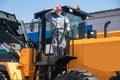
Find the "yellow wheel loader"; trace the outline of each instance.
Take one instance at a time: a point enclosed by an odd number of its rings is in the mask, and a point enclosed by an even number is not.
[[[9,53],[7,54],[0,54],[0,80],[119,80],[120,78],[120,73],[119,56],[120,50],[119,52],[120,46],[120,31],[108,32],[107,31],[107,27],[109,26],[110,22],[108,21],[105,25],[105,29],[104,33],[96,33],[96,30],[90,30],[92,29],[86,31],[86,18],[90,15],[85,12],[68,6],[63,6],[63,15],[66,15],[69,19],[71,24],[71,28],[72,30],[65,35],[66,39],[67,47],[66,47],[64,55],[57,56],[53,56],[54,52],[52,50],[51,39],[52,41],[52,32],[50,32],[50,23],[47,19],[46,21],[45,14],[50,10],[46,10],[36,13],[34,18],[39,20],[41,22],[34,22],[33,19],[30,28],[32,32],[35,27],[37,23],[38,25],[38,37],[36,43],[33,39],[28,37],[23,21],[20,21],[20,23],[16,20],[15,15],[1,11],[0,14],[5,17],[0,17],[0,45]]]

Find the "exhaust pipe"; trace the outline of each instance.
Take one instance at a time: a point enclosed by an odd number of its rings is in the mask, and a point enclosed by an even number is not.
[[[104,38],[107,38],[108,37],[108,33],[107,29],[109,24],[110,24],[110,21],[109,21],[105,23],[104,28]]]

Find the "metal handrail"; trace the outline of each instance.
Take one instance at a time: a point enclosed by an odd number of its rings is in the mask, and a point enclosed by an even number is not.
[[[53,39],[53,35],[55,31],[57,31],[62,29],[64,30],[63,35],[66,32],[68,33],[67,29],[64,28],[57,28],[57,29],[55,29],[52,31],[52,39]],[[72,39],[72,56],[74,56],[74,40]],[[50,51],[51,51],[51,44],[49,49],[48,61],[49,61]],[[74,32],[71,30],[69,32],[72,32],[72,38],[74,37]],[[69,51],[69,49],[68,50]],[[57,32],[58,33],[58,32]],[[65,36],[65,35],[64,35]],[[58,36],[57,37],[58,37]],[[57,41],[58,42],[58,41]],[[67,43],[67,42],[66,43]],[[52,43],[51,43],[52,44]],[[57,45],[58,45],[58,44]],[[67,45],[67,44],[66,44]],[[59,47],[58,47],[59,48]],[[69,47],[68,48],[69,48]],[[59,54],[60,54],[60,53]]]

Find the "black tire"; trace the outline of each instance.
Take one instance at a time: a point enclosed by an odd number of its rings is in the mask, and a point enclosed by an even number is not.
[[[0,71],[0,80],[10,80],[10,79],[7,72],[5,71]]]
[[[54,80],[97,80],[99,79],[92,74],[92,73],[82,70],[67,70],[65,71],[64,71],[55,78]]]

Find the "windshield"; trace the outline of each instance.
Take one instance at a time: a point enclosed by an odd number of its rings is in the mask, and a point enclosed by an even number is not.
[[[81,16],[77,16],[69,13],[64,13],[63,15],[67,16],[70,22],[70,26],[72,31],[73,30],[74,33],[74,38],[78,38],[78,36],[80,35],[80,32],[81,30],[80,30],[81,24],[84,24],[84,26],[83,27],[85,27],[85,24],[86,24],[86,20],[84,20],[81,18]],[[50,38],[52,36],[52,33],[50,29],[50,22],[48,20],[46,21],[46,38]],[[68,34],[71,36],[71,33]],[[83,31],[83,32],[85,32]],[[84,29],[83,29],[84,30]]]

